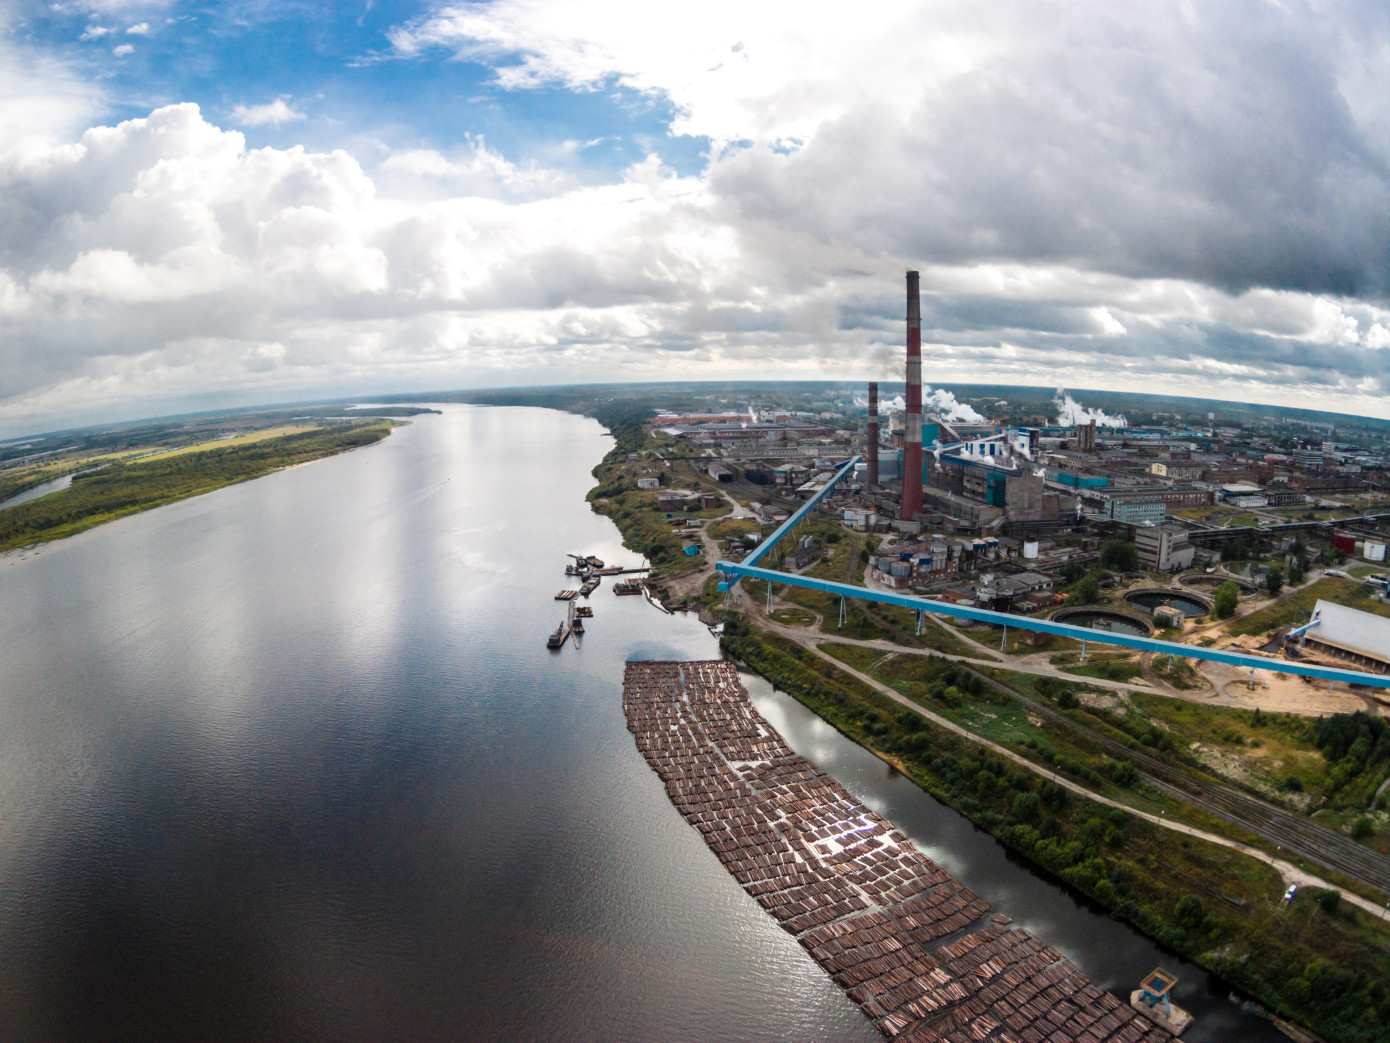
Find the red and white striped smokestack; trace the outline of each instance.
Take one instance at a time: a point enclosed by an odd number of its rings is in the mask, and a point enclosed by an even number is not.
[[[907,336],[905,441],[900,518],[910,520],[921,512],[923,495],[922,472],[921,320],[920,316],[919,275],[918,271],[907,271]]]
[[[878,405],[878,382],[870,382],[868,386],[868,415],[866,441],[867,483],[867,490],[872,491],[877,487],[879,479],[878,470],[879,422]]]

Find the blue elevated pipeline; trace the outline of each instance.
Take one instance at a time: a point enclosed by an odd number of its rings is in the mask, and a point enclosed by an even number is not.
[[[855,456],[838,470],[834,477],[741,563],[721,561],[714,566],[725,578],[719,588],[728,591],[743,577],[825,592],[832,595],[892,605],[915,611],[928,612],[1107,645],[1116,645],[1144,651],[1216,662],[1245,669],[1263,670],[1331,681],[1390,689],[1390,675],[1381,675],[1258,656],[1119,633],[931,600],[926,598],[760,568],[757,563],[825,498],[834,486],[852,471],[859,458]]]

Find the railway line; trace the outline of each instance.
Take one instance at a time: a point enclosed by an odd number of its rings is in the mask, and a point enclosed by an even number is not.
[[[1148,785],[1165,795],[1191,804],[1271,842],[1290,855],[1302,857],[1368,885],[1390,893],[1390,859],[1336,831],[1308,821],[1252,795],[1173,766],[1157,758],[1081,726],[1050,705],[1031,698],[981,672],[966,661],[955,660],[956,669],[969,671],[993,688],[1020,700],[1033,712],[1099,746],[1109,757],[1130,761]],[[864,602],[859,610],[888,631],[897,634],[905,652],[925,654],[927,650],[905,644],[909,636]]]
[[[1022,701],[1029,709],[1063,727],[1096,743],[1108,756],[1131,761],[1142,778],[1157,791],[1189,803],[1268,840],[1290,854],[1302,857],[1380,890],[1390,891],[1390,859],[1337,832],[1299,817],[1258,798],[1175,767],[1117,741],[1077,725],[1057,709],[1026,696],[959,661],[955,668],[970,670],[985,683]]]

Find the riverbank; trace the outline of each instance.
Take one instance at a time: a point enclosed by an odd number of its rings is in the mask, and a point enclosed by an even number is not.
[[[893,764],[912,781],[1030,862],[1172,951],[1200,965],[1267,1008],[1315,1029],[1328,1040],[1368,1043],[1380,1039],[1379,1008],[1388,993],[1384,935],[1371,915],[1336,902],[1329,911],[1306,895],[1298,911],[1281,902],[1284,883],[1278,870],[1265,862],[1153,824],[1130,812],[1105,806],[982,747],[976,738],[944,730],[793,642],[751,629],[740,617],[725,623],[724,652],[796,699],[851,740]]]
[[[51,494],[10,506],[0,512],[0,552],[65,538],[116,519],[378,442],[390,435],[394,422],[375,419],[359,421],[342,421],[223,447],[178,451],[128,463],[121,459],[108,459],[73,477],[70,485]]]
[[[1334,891],[1302,895],[1298,909],[1281,903],[1285,882],[1276,866],[1173,829],[1092,799],[1081,787],[1041,779],[1037,768],[1020,765],[986,750],[977,736],[951,733],[794,642],[762,630],[740,613],[725,615],[724,652],[802,703],[853,741],[900,768],[914,783],[988,832],[1032,864],[1173,951],[1192,960],[1267,1007],[1315,1028],[1329,1039],[1363,1043],[1376,1039],[1382,1013],[1390,1016],[1390,970],[1381,929],[1365,909],[1354,909]],[[643,443],[630,434],[593,472],[603,482],[616,484]],[[713,610],[718,597],[705,588],[703,598],[683,593],[685,604]],[[634,520],[611,514],[624,537],[640,536]],[[858,537],[851,537],[850,563],[859,559]],[[989,693],[970,693],[987,702]]]

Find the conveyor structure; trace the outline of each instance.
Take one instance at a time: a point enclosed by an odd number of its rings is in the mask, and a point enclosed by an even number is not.
[[[761,568],[759,562],[806,518],[854,468],[860,459],[857,455],[840,467],[830,481],[782,524],[742,562],[719,561],[715,566],[723,577],[718,589],[730,593],[742,577],[825,592],[843,599],[856,599],[898,606],[920,613],[931,613],[1070,638],[1086,643],[1122,646],[1144,651],[1221,663],[1243,669],[1262,670],[1338,682],[1390,689],[1390,675],[1381,675],[1181,643],[1109,631],[1096,630],[1065,623],[932,600],[927,598]]]

